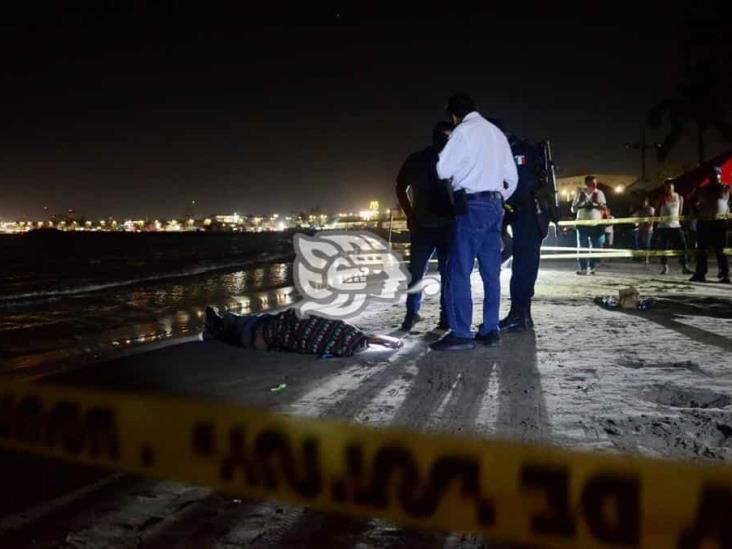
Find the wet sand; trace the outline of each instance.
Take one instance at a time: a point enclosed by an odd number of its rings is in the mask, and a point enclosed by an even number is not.
[[[54,382],[138,392],[174,394],[199,399],[262,407],[289,414],[349,419],[360,423],[477,434],[560,445],[585,450],[728,461],[732,458],[732,288],[717,284],[692,284],[679,275],[660,276],[638,264],[613,264],[593,277],[577,277],[570,265],[546,263],[540,277],[534,309],[535,333],[505,335],[500,347],[453,354],[434,354],[427,346],[441,334],[430,331],[438,322],[436,298],[425,299],[424,321],[405,337],[405,347],[397,352],[373,350],[351,359],[323,359],[284,354],[248,352],[214,342],[193,341],[64,373],[49,379]],[[325,547],[483,547],[484,541],[458,534],[439,534],[406,529],[381,521],[353,520],[275,504],[238,501],[202,488],[122,476],[28,458],[4,455],[3,484],[21,497],[3,503],[0,534],[4,546],[65,547]],[[652,309],[640,312],[606,311],[591,300],[631,285],[658,301]],[[356,321],[367,330],[395,333],[402,319],[403,304],[373,306]],[[31,483],[36,486],[36,497],[27,497]],[[284,392],[269,389],[286,382]],[[474,295],[482,294],[476,280]]]

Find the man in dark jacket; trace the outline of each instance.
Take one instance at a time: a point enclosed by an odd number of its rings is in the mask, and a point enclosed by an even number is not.
[[[446,313],[444,285],[446,280],[445,270],[453,218],[447,184],[439,181],[436,171],[436,165],[439,153],[446,144],[453,126],[448,122],[439,122],[434,128],[431,146],[408,156],[397,177],[396,192],[400,204],[406,216],[410,234],[410,273],[412,286],[421,281],[428,267],[429,261],[436,252],[443,291],[441,291],[439,329],[448,329]],[[407,295],[407,312],[402,325],[402,330],[410,330],[420,319],[421,291]]]
[[[716,254],[719,272],[718,277],[721,283],[731,284],[729,262],[724,250],[727,245],[727,221],[724,217],[730,213],[730,203],[732,199],[732,192],[729,187],[722,182],[722,168],[714,166],[711,171],[708,184],[700,188],[697,198],[693,202],[696,210],[699,214],[700,218],[697,224],[698,240],[698,252],[695,275],[689,280],[696,282],[706,282],[708,256],[711,250]]]

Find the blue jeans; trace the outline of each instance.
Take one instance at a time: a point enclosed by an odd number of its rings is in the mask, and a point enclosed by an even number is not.
[[[594,226],[577,226],[577,248],[585,248],[602,249],[604,242],[604,231],[602,226],[592,227]],[[580,255],[577,262],[579,270],[587,270],[587,268],[594,269],[597,263],[597,258],[582,259]]]
[[[483,321],[480,331],[482,335],[498,330],[500,297],[501,235],[503,215],[503,204],[500,198],[489,196],[467,200],[467,213],[458,217],[455,222],[448,263],[447,298],[448,321],[453,334],[462,338],[471,338],[473,334],[471,330],[473,307],[471,291],[471,274],[477,257],[484,288]]]
[[[442,227],[434,227],[420,228],[410,233],[410,260],[409,267],[411,279],[410,285],[414,285],[422,279],[428,268],[429,261],[436,252],[441,280],[440,311],[440,320],[446,320],[446,295],[445,288],[447,276],[446,268],[452,228],[452,223]],[[414,315],[420,311],[422,298],[422,292],[407,295],[407,315]]]

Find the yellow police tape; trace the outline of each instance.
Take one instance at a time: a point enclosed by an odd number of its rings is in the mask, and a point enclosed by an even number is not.
[[[732,219],[732,214],[717,214],[719,215],[701,217],[692,215],[678,216],[632,217],[582,220],[562,220],[557,222],[557,226],[561,227],[584,226],[614,225],[619,224],[653,223],[677,221],[700,221],[723,220]]]
[[[726,547],[732,540],[732,470],[729,466],[572,451],[553,447],[367,427],[330,421],[296,418],[267,412],[165,398],[156,398],[25,383],[0,388],[0,447],[76,461],[149,476],[202,485],[249,498],[277,500],[360,517],[381,517],[414,526],[476,533],[505,541],[579,547],[599,546],[696,547],[713,540]]]
[[[684,252],[684,250],[643,250],[621,249],[605,248],[601,249],[583,248],[579,248],[574,251],[568,251],[565,253],[542,253],[541,260],[560,259],[575,259],[580,258],[584,259],[593,258],[601,259],[628,258],[672,257],[687,256],[694,256],[700,254],[699,250],[693,249]],[[726,255],[732,255],[732,248],[725,248],[722,252]],[[545,250],[542,246],[542,252]]]

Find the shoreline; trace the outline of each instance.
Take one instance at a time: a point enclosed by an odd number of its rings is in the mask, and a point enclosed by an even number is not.
[[[231,264],[206,267],[201,267],[188,272],[153,275],[136,279],[116,282],[104,283],[86,287],[72,288],[65,290],[54,290],[46,292],[32,292],[7,296],[0,296],[0,310],[38,303],[53,301],[67,297],[85,296],[108,290],[131,288],[140,285],[162,283],[183,279],[193,279],[197,277],[215,274],[225,274],[248,268],[252,268],[279,263],[292,263],[295,255],[291,254],[276,255],[266,259],[262,258],[244,259]]]
[[[140,344],[126,349],[120,349],[98,357],[90,357],[86,360],[77,360],[71,359],[67,362],[54,362],[26,368],[18,368],[0,371],[0,379],[7,379],[13,381],[33,382],[55,376],[68,374],[104,363],[157,351],[170,347],[198,341],[202,341],[200,333],[194,336],[185,336],[173,337],[156,342]]]
[[[179,335],[161,339],[157,341],[140,343],[127,348],[114,349],[99,355],[92,355],[88,354],[56,362],[52,362],[26,368],[21,367],[8,370],[0,370],[0,378],[4,377],[21,381],[33,381],[59,375],[66,374],[108,362],[112,362],[117,360],[159,351],[168,347],[203,341],[202,331],[194,335]],[[254,295],[274,290],[290,290],[295,293],[294,286],[287,285],[274,288],[259,290],[250,294]],[[270,313],[277,312],[287,307],[285,306],[272,306],[255,310],[259,313]]]

